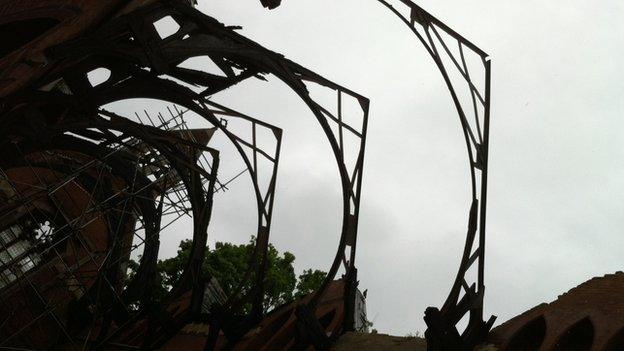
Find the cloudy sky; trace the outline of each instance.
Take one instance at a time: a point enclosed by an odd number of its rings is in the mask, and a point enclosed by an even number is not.
[[[417,3],[491,54],[493,69],[485,313],[497,315],[499,323],[541,302],[547,302],[591,277],[623,269],[624,221],[624,142],[621,136],[624,131],[624,75],[618,65],[623,62],[624,2],[617,0],[590,1],[422,0]],[[444,301],[455,276],[464,242],[470,198],[466,153],[460,126],[449,95],[431,58],[406,26],[375,0],[287,0],[275,11],[264,10],[258,1],[199,0],[199,9],[226,24],[243,26],[241,33],[319,73],[372,99],[363,186],[357,260],[361,289],[368,289],[368,315],[380,332],[401,335],[427,329],[421,317],[426,306],[439,306]],[[285,129],[271,241],[282,251],[287,250],[296,255],[296,271],[308,268],[328,269],[337,247],[342,213],[338,175],[328,144],[310,112],[297,97],[276,79],[247,82],[213,99]],[[248,179],[242,177],[233,182],[227,192],[218,193],[210,231],[211,241],[245,242],[255,230],[255,209]],[[235,154],[217,137],[214,142],[223,147],[221,178],[226,179],[241,170]],[[163,240],[163,255],[173,255],[184,228]]]

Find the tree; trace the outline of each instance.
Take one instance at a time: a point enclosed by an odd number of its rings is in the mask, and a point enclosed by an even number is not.
[[[303,274],[299,275],[299,280],[297,283],[295,297],[300,298],[314,291],[319,287],[320,287],[327,274],[323,271],[317,270],[307,269],[309,270],[304,270]]]
[[[269,243],[268,254],[268,267],[264,283],[265,297],[265,303],[263,307],[265,312],[271,309],[301,297],[317,289],[321,285],[326,273],[318,270],[305,270],[299,277],[298,282],[293,267],[295,257],[291,252],[285,252],[281,255],[273,245]],[[255,241],[253,237],[248,243],[239,245],[228,243],[217,242],[213,251],[206,247],[205,258],[202,267],[202,279],[208,279],[212,276],[218,280],[225,293],[229,296],[234,293],[242,286],[241,293],[245,294],[250,290],[254,279],[253,275],[244,280],[247,269],[252,257]],[[159,300],[164,297],[181,276],[189,257],[192,245],[192,240],[184,240],[180,242],[176,256],[158,262],[157,267],[156,287],[154,293],[155,300]],[[132,260],[129,265],[131,275],[138,265]],[[247,312],[250,306],[243,306]]]

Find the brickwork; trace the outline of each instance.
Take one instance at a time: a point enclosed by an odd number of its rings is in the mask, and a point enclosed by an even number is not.
[[[568,341],[573,340],[576,349],[598,351],[624,350],[624,343],[618,345],[624,328],[624,273],[619,272],[601,277],[597,277],[583,283],[560,296],[553,302],[549,304],[542,304],[512,319],[493,330],[490,334],[490,341],[498,345],[501,350],[519,350],[528,349],[519,347],[518,343],[527,341],[531,337],[535,339],[534,349],[544,351],[561,350]],[[581,347],[586,341],[589,346]]]

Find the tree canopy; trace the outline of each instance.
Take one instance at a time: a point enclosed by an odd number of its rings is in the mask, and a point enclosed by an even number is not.
[[[266,311],[312,292],[320,286],[326,275],[324,271],[307,269],[297,279],[293,266],[296,257],[287,251],[282,254],[271,244],[269,244],[268,253],[268,268],[265,280],[265,304],[262,308]],[[243,282],[244,277],[252,257],[254,246],[254,237],[248,243],[239,245],[228,243],[217,242],[213,250],[206,246],[205,257],[202,267],[202,278],[207,279],[213,277],[218,280],[225,294],[229,296],[237,290],[242,281],[242,294],[250,290],[253,279],[249,277]],[[159,261],[157,265],[157,278],[155,295],[156,299],[163,298],[182,274],[191,251],[192,240],[184,240],[180,243],[176,256]],[[136,263],[131,262],[130,266],[131,270],[136,267]]]
[[[296,286],[295,298],[300,298],[314,291],[319,287],[320,287],[327,274],[320,270],[315,270],[309,269],[303,271],[303,274],[299,275],[299,279]]]

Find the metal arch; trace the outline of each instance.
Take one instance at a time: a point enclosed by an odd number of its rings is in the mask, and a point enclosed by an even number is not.
[[[258,235],[256,241],[256,246],[261,247],[267,246],[268,236],[271,220],[278,163],[282,132],[279,128],[198,96],[187,89],[171,81],[154,77],[142,76],[134,76],[130,78],[126,78],[121,82],[104,90],[96,90],[98,106],[111,102],[129,98],[153,98],[171,102],[187,108],[201,116],[224,133],[228,139],[232,142],[243,159],[251,178],[258,206]],[[257,144],[254,133],[252,140],[247,141],[228,130],[224,120],[230,117],[242,119],[250,123],[253,131],[259,127],[270,129],[276,139],[276,148],[273,154],[268,151],[262,150]],[[261,156],[273,163],[271,179],[268,188],[263,192],[258,183],[257,166],[257,156]],[[252,159],[246,154],[245,149],[252,149]],[[259,254],[265,257],[265,252]]]
[[[247,163],[247,169],[250,173],[257,201],[258,217],[258,232],[249,271],[244,276],[249,276],[252,269],[254,270],[255,283],[253,289],[249,292],[252,306],[250,313],[253,319],[260,319],[263,311],[264,295],[264,283],[268,261],[269,236],[272,219],[277,176],[281,146],[282,130],[265,122],[243,114],[208,99],[204,99],[201,103],[215,116],[220,116],[240,118],[251,123],[252,135],[252,141],[246,141],[237,135],[231,134],[237,142],[252,149],[252,161]],[[276,147],[272,154],[266,152],[257,146],[257,127],[262,127],[271,130],[276,139]],[[263,194],[259,186],[258,173],[258,160],[259,155],[272,163],[271,176],[266,190]],[[242,303],[247,297],[237,298],[243,287],[243,281],[226,305],[236,312],[242,307]]]
[[[185,7],[172,1],[150,7],[148,11],[138,11],[126,16],[124,20],[114,22],[120,27],[129,26],[134,36],[130,38],[134,43],[125,42],[118,46],[101,46],[113,42],[116,28],[110,28],[98,38],[103,40],[81,46],[70,55],[81,60],[84,55],[101,54],[124,60],[134,59],[137,66],[150,68],[153,73],[166,74],[185,83],[203,85],[205,89],[199,95],[202,99],[246,79],[264,73],[273,73],[289,85],[303,99],[313,112],[327,135],[339,167],[343,192],[343,222],[339,249],[323,287],[316,292],[308,307],[313,310],[319,298],[324,292],[328,282],[335,277],[341,261],[345,263],[349,279],[355,283],[355,250],[362,169],[365,141],[368,100],[328,81],[238,35],[210,18],[191,12]],[[486,324],[483,320],[485,224],[489,116],[490,102],[490,62],[485,53],[418,6],[407,0],[395,0],[410,11],[410,16],[404,16],[389,4],[392,0],[378,0],[403,20],[412,30],[426,48],[441,72],[450,92],[459,115],[469,155],[473,201],[470,212],[467,240],[458,274],[450,294],[441,310],[428,309],[426,319],[429,326],[428,335],[430,347],[459,349],[455,346],[473,344],[491,325],[492,319]],[[339,113],[335,116],[309,96],[306,85],[312,83],[325,84],[337,93],[339,112],[342,94],[349,94],[359,100],[363,111],[363,125],[361,131],[343,122]],[[227,74],[223,77],[177,67],[176,60],[191,56],[192,49],[202,48],[217,59],[217,63]],[[471,127],[447,70],[450,66],[441,59],[446,54],[467,83],[475,112],[476,132]],[[139,18],[142,14],[162,15],[170,14],[181,21],[182,29],[169,38],[157,38],[149,27],[154,17]],[[482,58],[486,74],[485,91],[480,91],[472,82],[464,56],[464,48]],[[344,131],[354,133],[360,140],[357,160],[353,170],[346,168],[342,135]],[[465,279],[466,271],[478,261],[478,275],[476,284],[469,286]],[[440,33],[450,36],[459,46],[461,60],[452,54]],[[471,323],[460,338],[455,325],[469,311]],[[303,311],[300,316],[304,322],[316,323],[306,319],[310,312]],[[333,133],[330,124],[335,122],[338,126],[338,137]],[[463,287],[465,291],[464,299],[458,300]],[[472,250],[479,232],[478,247]],[[73,85],[78,93],[83,88],[79,85]],[[71,67],[73,58],[64,61]],[[232,68],[243,68],[238,74]],[[208,109],[199,101],[200,109]],[[422,25],[421,33],[415,23]],[[483,120],[483,132],[480,123],[481,116]],[[167,93],[151,91],[157,95]],[[343,252],[348,246],[350,254]],[[477,106],[483,109],[482,117]]]
[[[377,0],[389,9],[409,27],[426,49],[436,64],[450,93],[460,119],[468,154],[471,179],[472,203],[469,214],[468,232],[459,270],[448,297],[440,310],[432,307],[428,308],[425,314],[425,320],[429,328],[426,334],[429,350],[456,349],[471,349],[477,343],[483,340],[494,323],[495,317],[491,317],[486,323],[483,319],[483,302],[485,287],[484,280],[487,189],[490,107],[490,93],[491,61],[486,53],[419,6],[408,0]],[[465,108],[461,103],[448,70],[455,68],[461,76],[469,88],[475,122],[474,130],[468,120]],[[483,64],[485,75],[483,92],[479,90],[473,82],[464,54],[465,49],[478,56]],[[476,261],[478,266],[477,282],[470,285],[465,279],[466,272],[473,266]],[[442,31],[458,44],[459,58],[455,56],[440,33]],[[456,326],[466,313],[470,314],[469,324],[461,336]],[[394,3],[410,11],[409,19],[390,3]],[[454,67],[446,67],[442,57],[449,58]],[[465,293],[460,300],[462,289]],[[476,241],[477,247],[473,250]]]
[[[197,242],[201,241],[201,236],[196,235],[206,232],[212,206],[212,197],[214,185],[216,180],[216,169],[218,165],[218,151],[178,138],[160,130],[140,125],[121,119],[112,119],[108,121],[102,118],[89,118],[85,119],[81,112],[68,108],[63,115],[63,121],[43,130],[32,132],[36,133],[43,133],[47,136],[46,140],[54,141],[54,145],[71,148],[73,144],[61,143],[57,145],[56,141],[52,140],[53,135],[58,136],[70,131],[79,134],[84,131],[84,137],[91,139],[94,135],[99,138],[111,137],[104,131],[117,130],[127,135],[131,135],[150,144],[167,158],[189,191],[189,197],[194,215],[194,226]],[[210,152],[213,158],[213,172],[209,174],[200,168],[192,166],[176,146],[180,144],[189,147],[198,147],[204,151]],[[144,287],[146,277],[139,273],[128,285],[128,290],[139,288],[142,292],[143,308],[138,311],[142,313],[154,313],[144,309],[150,305],[148,296],[145,301],[147,291]],[[103,159],[99,145],[95,144],[90,148],[88,142],[80,141],[84,145],[75,151],[92,155],[97,159],[106,160],[109,155]],[[192,255],[183,275],[197,281],[198,275],[192,273],[201,267],[201,260],[197,261]],[[35,100],[44,101],[66,102],[74,97],[54,97],[53,94],[46,93],[35,98]],[[208,193],[201,189],[203,183],[197,178],[203,175],[209,179]],[[92,128],[99,128],[103,133],[86,132]],[[133,293],[123,294],[127,304]],[[142,271],[146,269],[150,272],[150,266],[143,267],[144,261],[141,261]],[[9,113],[19,117],[19,110],[14,110]],[[156,219],[156,235],[160,226]],[[77,115],[83,119],[72,120]],[[40,147],[51,146],[42,143]],[[112,135],[114,141],[119,138]],[[35,101],[33,105],[39,105]],[[162,212],[162,208],[158,212]],[[190,270],[191,274],[187,274]]]
[[[262,247],[267,246],[273,206],[282,132],[279,128],[212,101],[171,80],[158,78],[147,74],[143,71],[132,67],[130,62],[114,62],[95,59],[86,60],[56,73],[55,76],[63,76],[73,90],[84,92],[85,87],[91,92],[84,98],[97,107],[112,102],[132,98],[153,98],[176,103],[187,108],[201,116],[224,133],[228,139],[232,142],[241,156],[250,174],[256,197],[258,216],[258,225],[256,246]],[[108,81],[95,87],[87,87],[85,79],[87,72],[98,67],[104,67],[111,70],[111,76]],[[228,118],[237,118],[248,122],[253,132],[251,140],[247,140],[233,133],[227,129],[227,122]],[[272,163],[271,176],[267,189],[260,189],[258,181],[258,157],[262,157]],[[258,128],[264,128],[270,131],[275,138],[275,150],[263,150],[258,144],[256,138],[256,132]],[[244,150],[251,149],[251,159]],[[100,109],[100,113],[111,113]],[[264,257],[264,252],[257,254]],[[226,186],[222,185],[218,190]]]
[[[122,76],[113,66],[109,65],[112,71],[112,76],[119,76],[119,80],[112,80],[93,89],[93,93],[86,99],[96,106],[100,106],[110,102],[131,98],[154,98],[178,104],[198,114],[224,132],[235,146],[243,159],[251,176],[258,205],[258,233],[254,255],[254,261],[247,275],[254,269],[257,282],[250,297],[253,307],[251,312],[256,314],[250,319],[256,322],[261,318],[264,276],[267,263],[268,235],[271,221],[279,155],[281,144],[281,129],[259,120],[253,118],[201,97],[184,87],[179,85],[173,81],[145,75],[136,70],[137,75]],[[253,131],[252,140],[247,141],[229,131],[224,120],[229,117],[242,119],[250,123]],[[267,189],[263,191],[259,188],[257,176],[258,165],[257,160],[258,156],[263,157],[272,162],[271,177]],[[276,139],[276,148],[273,154],[260,148],[257,144],[255,133],[256,128],[266,128],[270,130]],[[88,68],[72,66],[69,70],[74,74],[86,74],[89,70],[99,66],[99,62],[82,62]],[[233,294],[226,308],[240,306],[240,300]],[[184,291],[184,287],[178,285],[175,289],[178,295]],[[252,160],[244,151],[245,147],[252,150]],[[110,115],[110,112],[99,110],[101,114]]]
[[[180,143],[187,146],[198,147],[196,143],[170,136],[156,128],[152,128],[129,121],[124,118],[108,114],[112,121],[107,121],[102,118],[94,120],[82,121],[70,125],[68,130],[92,128],[103,128],[122,131],[129,135],[133,135],[148,143],[151,147],[159,149],[178,171],[183,182],[188,190],[193,216],[193,244],[190,255],[183,273],[160,306],[149,304],[144,312],[133,317],[134,320],[144,315],[148,322],[147,334],[142,346],[151,348],[153,344],[153,339],[158,339],[157,334],[165,334],[172,329],[170,318],[162,306],[167,306],[180,296],[183,291],[190,288],[192,292],[191,303],[188,318],[192,318],[200,310],[203,293],[203,283],[200,272],[204,257],[204,250],[207,240],[207,230],[212,210],[212,199],[217,178],[217,172],[219,164],[219,156],[216,150],[206,147],[200,149],[211,153],[213,159],[211,173],[207,174],[200,166],[194,166],[184,159],[176,160],[181,155],[174,147],[170,150],[162,149],[161,145],[171,143]],[[109,340],[123,330],[119,328],[98,343],[103,346]],[[207,189],[203,188],[202,181],[197,178],[202,175],[210,177]],[[191,170],[190,175],[181,175],[186,170]]]
[[[338,164],[343,191],[343,224],[338,252],[322,287],[315,295],[308,307],[313,311],[322,294],[337,272],[341,263],[347,258],[344,251],[348,245],[350,247],[349,262],[346,266],[348,275],[354,270],[355,250],[363,165],[367,127],[369,99],[333,82],[267,49],[235,32],[209,17],[176,3],[170,3],[176,11],[162,12],[175,18],[181,16],[193,19],[200,28],[205,30],[208,37],[199,37],[197,41],[193,41],[193,33],[177,32],[179,36],[190,35],[188,48],[175,48],[187,55],[192,51],[192,56],[216,54],[224,56],[236,63],[254,63],[249,70],[254,71],[271,73],[284,82],[296,92],[314,114],[326,135]],[[332,115],[329,108],[325,108],[311,97],[307,88],[309,84],[317,84],[337,93],[337,116]],[[347,95],[358,101],[362,110],[362,126],[352,126],[342,120],[342,112],[341,99],[342,95]],[[356,148],[357,158],[353,169],[348,169],[344,159],[345,151],[342,134],[347,132],[354,134],[360,141]],[[333,133],[330,123],[335,123],[338,127],[338,137]],[[176,52],[172,48],[170,60],[175,61]]]
[[[10,330],[11,334],[3,336],[7,337],[0,342],[4,346],[12,346],[16,339],[19,343],[19,339],[22,332],[21,330],[18,331]],[[108,273],[103,276],[99,276],[97,285],[96,283],[90,286],[86,286],[90,292],[93,288],[97,287],[97,291],[101,291],[102,285],[104,285],[104,290],[113,285],[107,279]],[[73,335],[72,333],[65,330],[69,329],[67,325],[57,318],[54,318],[57,327],[67,336]],[[97,306],[107,305],[112,307],[116,307],[121,301],[107,299],[108,303],[100,301],[96,301],[97,305],[93,304]],[[69,225],[72,231],[79,230],[83,227],[80,222],[75,225],[72,221],[64,225]],[[66,150],[72,150],[66,146],[57,145],[57,149],[62,148]],[[59,179],[58,183],[62,184],[67,181],[64,176],[63,179]],[[91,300],[89,292],[83,296],[88,300]],[[49,309],[54,311],[56,306],[50,303]],[[37,318],[30,323],[26,324],[26,327],[32,323],[36,323]],[[45,297],[41,297],[40,299],[42,302],[46,301]],[[113,256],[113,262],[117,262],[116,256]],[[72,343],[76,340],[69,339],[68,342]],[[105,268],[101,270],[104,272],[108,272],[109,271]],[[95,312],[100,314],[100,307]],[[36,167],[29,163],[28,164],[29,167]],[[25,277],[26,281],[30,281],[28,277]],[[155,240],[149,240],[149,242],[155,242]],[[85,152],[84,148],[79,151]],[[21,290],[25,290],[24,288],[18,287]],[[103,267],[107,261],[102,263]],[[147,213],[143,212],[146,217]],[[113,238],[117,238],[117,234]],[[45,316],[45,313],[41,314]]]
[[[343,220],[341,234],[337,253],[328,273],[320,289],[316,291],[307,306],[301,306],[297,314],[301,322],[310,335],[308,336],[317,347],[326,347],[328,340],[316,318],[312,315],[330,283],[335,277],[341,264],[345,264],[347,284],[346,296],[351,296],[355,294],[357,274],[354,264],[356,250],[358,218],[369,103],[368,99],[317,74],[264,48],[252,41],[232,31],[213,19],[200,13],[194,12],[185,7],[179,5],[175,7],[180,13],[196,20],[196,23],[205,27],[211,36],[210,41],[204,41],[187,48],[196,54],[207,53],[226,55],[231,54],[231,61],[253,62],[258,71],[271,73],[283,81],[297,93],[314,114],[327,137],[337,162],[340,174],[343,196]],[[337,116],[312,99],[306,85],[316,83],[337,93]],[[362,126],[351,126],[342,120],[341,98],[343,94],[350,96],[358,101],[362,110]],[[353,169],[348,169],[345,160],[345,150],[343,142],[343,135],[346,131],[358,137],[361,142],[356,146],[357,158]],[[351,316],[354,307],[348,303],[352,299],[346,298],[345,315]],[[342,330],[353,330],[353,321],[346,319]],[[336,123],[338,127],[338,137],[334,133],[329,123]],[[222,39],[222,43],[214,43],[215,39]],[[348,246],[350,252],[348,258],[345,252]],[[341,331],[335,330],[334,336]],[[175,19],[175,14],[171,14]]]
[[[152,68],[157,74],[166,74],[187,83],[208,86],[199,96],[208,96],[262,72],[271,73],[283,81],[300,96],[311,110],[327,136],[339,168],[343,195],[343,221],[338,251],[321,289],[317,291],[307,308],[313,312],[319,300],[323,295],[329,283],[335,276],[342,262],[346,263],[347,276],[355,282],[355,270],[354,265],[360,195],[369,100],[298,65],[240,35],[213,19],[177,2],[167,2],[167,4],[158,3],[121,18],[110,26],[111,32],[84,39],[80,42],[69,43],[54,53],[62,53],[65,58],[80,57],[90,54],[101,54],[111,57],[122,57]],[[200,71],[181,69],[176,66],[187,58],[208,55],[227,73],[225,77],[217,77]],[[311,98],[307,88],[311,83],[326,87],[337,94],[338,117]],[[342,120],[341,98],[347,95],[358,101],[362,110],[362,126],[352,126]],[[167,15],[173,17],[180,26],[178,32],[164,39],[157,37],[152,22]],[[344,157],[343,133],[352,133],[359,141],[356,149],[357,159],[352,169],[348,169]],[[106,36],[115,30],[125,31],[134,38],[132,44],[111,42]],[[198,95],[189,90],[175,98],[182,100]],[[92,43],[107,42],[106,51]],[[332,130],[331,124],[337,125],[339,131],[337,137]],[[321,328],[317,321],[310,321],[315,327]],[[242,73],[236,74],[232,68],[238,68]],[[131,24],[132,32],[125,29]],[[348,255],[344,251],[348,247],[350,251]],[[170,95],[160,91],[161,95]],[[351,328],[346,324],[345,329]]]
[[[205,30],[211,40],[201,37],[193,43],[193,35],[190,34],[188,50],[197,55],[204,53],[222,55],[237,63],[253,62],[252,70],[271,73],[284,82],[297,93],[314,114],[330,142],[340,173],[343,196],[343,220],[340,239],[336,256],[320,289],[316,291],[307,306],[300,306],[297,314],[312,343],[321,348],[327,345],[328,340],[318,321],[313,315],[319,301],[326,292],[330,282],[335,278],[341,263],[345,263],[348,285],[346,296],[354,295],[356,286],[356,272],[354,264],[357,236],[357,226],[358,218],[369,103],[368,99],[346,88],[332,82],[309,70],[284,58],[280,55],[270,51],[224,26],[212,18],[179,5],[173,4],[180,14],[192,19]],[[325,108],[312,99],[307,89],[308,84],[318,84],[337,93],[337,116],[332,115],[329,108]],[[351,126],[342,120],[342,112],[341,99],[342,95],[347,95],[358,101],[362,110],[362,126]],[[360,141],[356,148],[357,159],[352,169],[348,169],[344,157],[343,132],[353,133]],[[346,298],[345,315],[352,315],[353,307]],[[353,330],[352,320],[346,320],[341,330]],[[330,123],[335,123],[338,127],[338,137],[333,132]],[[345,252],[348,246],[350,252],[348,258]],[[333,335],[339,334],[340,330],[334,330]],[[175,18],[175,14],[168,13]]]

